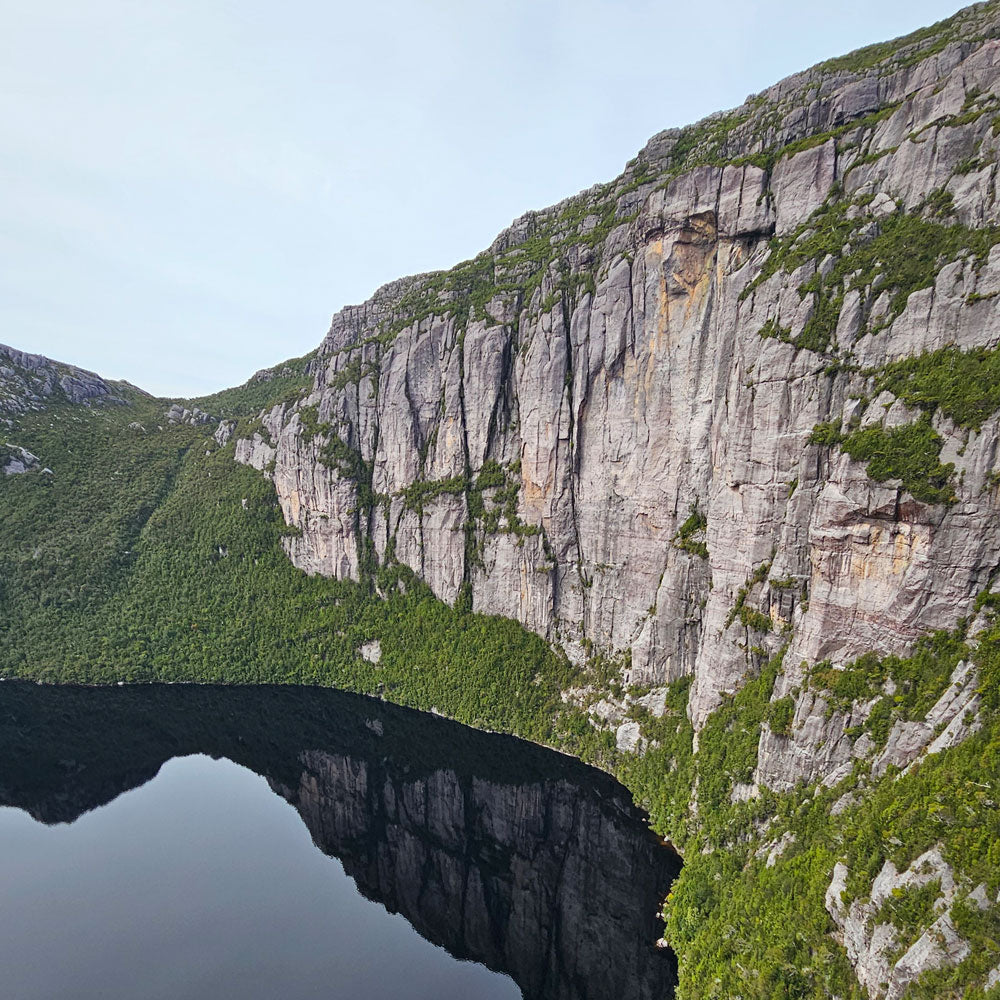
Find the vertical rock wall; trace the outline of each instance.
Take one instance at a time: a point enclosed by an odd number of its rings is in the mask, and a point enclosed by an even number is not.
[[[776,651],[789,645],[775,698],[798,689],[802,663],[844,663],[866,651],[898,652],[927,630],[954,626],[1000,564],[995,467],[997,416],[970,432],[936,413],[932,427],[945,440],[941,461],[954,463],[954,503],[920,502],[896,480],[874,482],[861,461],[809,440],[815,424],[895,427],[917,416],[887,392],[872,398],[872,369],[948,345],[993,348],[1000,342],[1000,247],[977,259],[961,248],[935,262],[935,276],[895,308],[875,272],[846,279],[828,342],[803,346],[824,303],[810,291],[832,274],[839,254],[874,238],[890,217],[913,217],[981,231],[1000,223],[995,184],[1000,96],[1000,30],[995,3],[965,11],[946,45],[928,39],[872,67],[819,67],[782,82],[728,114],[654,137],[618,180],[516,221],[485,254],[447,273],[404,279],[336,315],[319,352],[314,390],[304,399],[264,414],[257,432],[238,443],[237,458],[271,474],[288,523],[302,532],[287,542],[291,559],[304,570],[353,579],[377,565],[406,564],[449,603],[467,592],[475,610],[513,617],[578,658],[590,647],[631,654],[625,680],[650,687],[693,674],[689,712],[696,725]],[[821,230],[832,205],[843,207],[853,243],[776,269],[767,264],[779,244]]]

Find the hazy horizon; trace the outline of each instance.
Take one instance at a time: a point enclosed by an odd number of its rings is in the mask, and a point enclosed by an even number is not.
[[[700,6],[595,0],[510,3],[502,12],[443,0],[416,5],[382,1],[359,9],[304,1],[278,10],[259,2],[138,6],[119,0],[99,0],[85,8],[50,0],[27,10],[2,0],[7,15],[0,80],[0,172],[7,195],[0,204],[0,341],[133,383],[159,396],[197,396],[245,381],[255,371],[316,348],[337,309],[366,300],[381,284],[401,276],[446,268],[483,250],[512,219],[616,176],[652,135],[734,106],[793,72],[861,46],[901,35],[954,13],[954,2],[848,2],[824,14],[781,0],[753,3],[710,0]]]

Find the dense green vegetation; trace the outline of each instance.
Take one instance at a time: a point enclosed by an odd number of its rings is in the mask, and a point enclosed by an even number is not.
[[[816,424],[807,443],[824,447],[838,447],[857,461],[864,462],[869,476],[876,481],[901,480],[903,488],[923,502],[950,504],[956,500],[953,483],[954,465],[939,462],[944,441],[931,425],[935,415],[939,413],[967,432],[980,430],[982,424],[1000,409],[1000,349],[977,348],[964,351],[952,346],[901,360],[868,372],[874,395],[889,392],[920,413],[915,422],[890,428],[875,425],[842,431],[840,420]]]
[[[746,605],[746,601],[754,587],[763,582],[767,577],[771,567],[771,562],[766,562],[759,565],[751,576],[742,587],[738,590],[734,604],[727,617],[725,625],[727,629],[738,618],[745,626],[758,628],[758,630],[769,631],[771,627],[771,620]]]
[[[854,702],[865,702],[879,695],[887,680],[893,683],[892,716],[903,720],[922,719],[944,690],[953,671],[959,662],[971,654],[965,639],[964,631],[960,629],[957,633],[939,632],[918,639],[908,657],[888,656],[881,658],[868,654],[839,669],[833,668],[827,660],[817,664],[808,672],[809,683],[823,691],[831,710],[846,712]]]
[[[873,480],[880,482],[892,479],[900,480],[904,489],[917,499],[929,503],[952,503],[956,498],[951,483],[954,467],[951,463],[944,465],[938,460],[944,442],[933,429],[925,416],[916,422],[887,429],[875,424],[843,435],[837,423],[823,423],[815,426],[808,443],[825,447],[837,446],[857,461],[866,463],[866,471]]]
[[[313,379],[309,372],[310,362],[317,356],[315,351],[300,358],[290,359],[275,367],[259,372],[247,382],[239,386],[187,401],[214,415],[225,419],[254,417],[263,409],[281,402],[294,400],[313,385]]]
[[[890,364],[876,376],[875,392],[889,391],[910,406],[932,414],[939,411],[960,427],[976,430],[1000,408],[1000,349],[981,348],[964,351],[952,346]]]
[[[962,629],[922,639],[908,658],[867,656],[841,672],[821,664],[808,678],[836,711],[873,698],[888,679],[896,685],[895,697],[882,699],[867,728],[883,745],[894,720],[921,720],[943,691],[959,659],[975,656],[984,703],[984,729],[953,749],[926,758],[900,778],[894,769],[875,781],[864,763],[832,789],[810,784],[779,795],[763,788],[746,802],[733,794],[753,778],[762,723],[780,736],[791,732],[793,699],[768,700],[783,659],[772,660],[709,718],[693,752],[694,734],[685,712],[688,679],[669,686],[665,714],[657,718],[635,705],[630,714],[639,721],[650,746],[642,756],[616,752],[613,743],[588,727],[563,727],[563,746],[616,773],[650,812],[653,825],[683,853],[686,863],[666,902],[667,938],[681,959],[680,1000],[738,996],[862,1000],[863,994],[843,952],[832,935],[836,928],[824,904],[834,865],[841,860],[848,865],[850,898],[867,898],[873,880],[887,860],[904,870],[927,849],[939,844],[965,890],[984,882],[992,899],[1000,886],[1000,629],[994,626],[971,647]],[[927,974],[909,988],[905,1000],[981,1000],[987,996],[979,986],[1000,955],[1000,915],[996,907],[983,912],[960,896],[951,913],[973,949],[960,965]],[[895,900],[878,919],[896,925],[900,942],[911,943],[933,922],[938,895],[929,890]],[[854,792],[853,804],[833,816],[832,804]]]
[[[790,695],[769,703],[766,721],[772,732],[780,736],[786,736],[790,734],[794,713],[795,701]]]
[[[901,479],[903,487],[917,499],[929,503],[950,503],[956,499],[950,482],[954,469],[953,464],[942,465],[938,460],[943,443],[942,439],[931,427],[928,419],[922,419],[915,423],[887,429],[875,426],[855,431],[845,436],[840,442],[840,448],[857,461],[866,463],[868,477],[879,482],[894,479]]]
[[[35,472],[0,479],[0,610],[3,674],[56,681],[173,680],[313,683],[384,694],[401,703],[437,708],[464,722],[544,739],[569,667],[540,640],[510,621],[462,613],[434,599],[426,587],[402,569],[380,577],[385,599],[374,594],[373,581],[359,584],[307,576],[292,567],[280,545],[286,529],[271,483],[232,459],[232,444],[220,450],[210,436],[212,427],[169,426],[163,420],[164,402],[137,399],[133,406],[95,409],[60,406],[21,419],[10,436],[42,456],[54,473]],[[377,666],[359,656],[360,645],[379,639],[383,653]]]

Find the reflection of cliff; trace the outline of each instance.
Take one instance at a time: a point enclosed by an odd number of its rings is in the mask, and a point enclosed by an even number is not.
[[[674,956],[652,946],[658,934],[655,913],[681,861],[659,845],[623,788],[606,776],[562,755],[511,738],[473,731],[444,720],[357,696],[329,691],[178,686],[113,689],[50,688],[8,683],[0,686],[0,804],[18,806],[44,822],[68,821],[152,777],[168,758],[197,752],[226,757],[267,777],[271,786],[296,806],[320,850],[338,857],[365,895],[404,915],[422,935],[456,955],[510,974],[528,998],[640,998],[669,996],[676,980]]]
[[[462,958],[471,958],[510,974],[527,998],[663,997],[669,995],[676,980],[672,956],[651,946],[657,934],[655,913],[678,866],[620,802],[563,779],[517,786],[444,770],[413,778],[400,771],[397,763],[312,751],[302,755],[304,770],[298,787],[280,790],[298,809],[321,850],[339,857],[364,894],[405,915],[421,934]]]

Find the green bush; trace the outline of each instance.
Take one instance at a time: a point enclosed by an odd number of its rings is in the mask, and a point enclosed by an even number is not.
[[[707,527],[707,516],[701,512],[696,500],[691,506],[688,516],[681,525],[675,537],[675,543],[676,547],[704,559],[708,558],[709,554],[705,540],[695,537],[704,532]]]
[[[791,731],[795,708],[795,700],[789,695],[771,703],[768,709],[767,720],[769,727],[774,734],[780,736],[788,736]]]
[[[929,418],[923,417],[915,423],[887,429],[875,426],[855,431],[840,440],[840,448],[857,461],[866,462],[868,476],[879,482],[894,479],[901,480],[903,486],[915,499],[934,504],[951,504],[957,499],[950,483],[954,470],[953,464],[942,465],[939,460],[943,441],[930,425]]]

